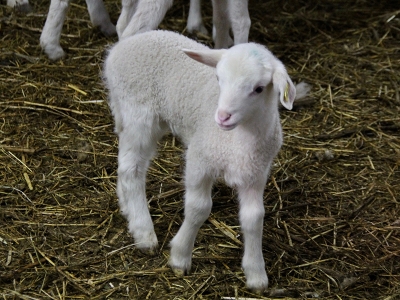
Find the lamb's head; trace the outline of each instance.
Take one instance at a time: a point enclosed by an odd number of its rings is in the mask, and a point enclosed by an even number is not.
[[[212,67],[216,68],[216,78],[219,82],[220,90],[218,105],[215,115],[215,120],[222,130],[231,130],[241,123],[251,119],[259,112],[268,109],[267,104],[278,105],[278,98],[284,107],[291,110],[296,94],[296,90],[283,64],[268,50],[259,44],[249,43],[247,44],[240,44],[228,49],[214,50],[210,49],[201,51],[183,50],[188,56],[195,60]]]

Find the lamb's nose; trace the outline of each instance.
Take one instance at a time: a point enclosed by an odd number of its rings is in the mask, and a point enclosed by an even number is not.
[[[229,120],[229,119],[231,116],[232,115],[226,112],[227,111],[219,110],[218,113],[218,117],[221,122],[225,122],[225,121]]]

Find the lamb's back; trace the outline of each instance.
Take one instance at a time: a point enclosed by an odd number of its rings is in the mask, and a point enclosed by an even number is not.
[[[181,49],[187,48],[195,50],[208,49],[207,47],[181,35],[173,32],[157,30],[140,34],[124,39],[111,49],[105,64],[105,77],[110,93],[114,90],[116,95],[111,96],[111,101],[118,101],[121,109],[126,109],[127,105],[136,107],[144,104],[153,108],[162,119],[171,125],[172,129],[179,135],[180,129],[187,131],[189,127],[199,126],[198,122],[202,122],[205,118],[211,121],[217,105],[219,89],[214,69],[199,63],[187,57]]]

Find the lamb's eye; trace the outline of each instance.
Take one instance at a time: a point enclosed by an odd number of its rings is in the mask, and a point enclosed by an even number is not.
[[[262,90],[265,89],[261,86],[257,87],[254,91],[255,93],[259,94],[264,91]]]

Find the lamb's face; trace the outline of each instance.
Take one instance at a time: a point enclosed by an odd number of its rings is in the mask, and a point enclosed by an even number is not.
[[[228,50],[224,49],[213,50],[211,49],[196,51],[187,49],[182,49],[189,57],[199,62],[212,67],[216,67],[216,72],[220,87],[220,94],[217,109],[215,113],[215,120],[222,130],[231,130],[240,124],[253,119],[266,111],[267,103],[273,103],[279,100],[286,109],[291,109],[296,95],[296,89],[289,77],[283,64],[268,50],[264,47],[260,45],[252,43],[236,45]]]
[[[226,130],[231,130],[241,123],[251,119],[257,111],[263,110],[265,105],[267,89],[272,80],[272,74],[273,70],[272,66],[267,66],[261,61],[260,56],[256,49],[247,52],[239,51],[231,52],[232,47],[222,58],[218,64],[216,71],[220,89],[220,94],[217,109],[215,113],[215,120],[221,129]]]

